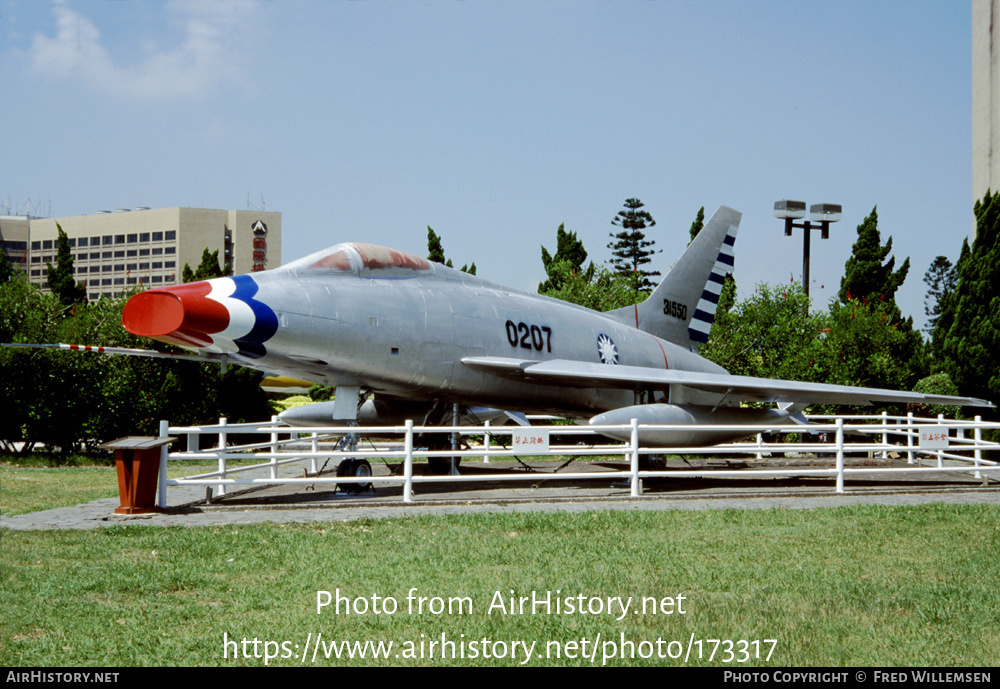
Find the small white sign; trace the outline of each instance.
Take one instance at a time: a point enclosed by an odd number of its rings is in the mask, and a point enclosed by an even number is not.
[[[513,450],[520,454],[547,454],[549,451],[549,436],[548,429],[520,428],[512,429],[511,441]]]
[[[919,448],[932,450],[945,449],[949,448],[949,438],[947,426],[926,426],[920,427]]]

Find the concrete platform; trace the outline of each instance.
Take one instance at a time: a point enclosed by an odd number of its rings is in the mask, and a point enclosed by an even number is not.
[[[581,512],[595,510],[740,509],[802,509],[858,504],[922,504],[935,502],[1000,504],[1000,474],[985,480],[962,474],[928,471],[918,474],[891,474],[883,470],[906,465],[905,461],[861,458],[850,460],[847,465],[875,470],[846,480],[844,494],[836,494],[834,477],[794,477],[780,474],[772,477],[711,476],[734,469],[833,468],[833,459],[818,457],[798,457],[743,461],[709,457],[690,460],[670,459],[666,470],[673,472],[697,469],[711,473],[701,478],[675,477],[645,479],[641,497],[630,498],[630,485],[619,477],[600,476],[626,467],[622,462],[577,462],[556,472],[557,462],[528,462],[531,471],[514,462],[471,463],[461,465],[462,481],[445,484],[414,483],[414,503],[403,504],[401,486],[376,483],[371,491],[358,494],[344,493],[328,483],[316,482],[254,488],[207,500],[205,487],[169,487],[168,508],[165,513],[146,515],[114,515],[118,498],[99,500],[77,506],[15,516],[0,516],[0,529],[87,529],[119,524],[178,525],[196,526],[240,523],[341,521],[421,515],[496,512]],[[479,484],[471,479],[486,474],[505,473],[510,479]],[[300,478],[304,475],[301,467],[283,468],[278,475]],[[567,472],[594,474],[594,479],[576,480],[562,477]],[[390,476],[390,468],[383,464],[373,466],[375,476]],[[426,472],[426,465],[417,465],[418,476]]]

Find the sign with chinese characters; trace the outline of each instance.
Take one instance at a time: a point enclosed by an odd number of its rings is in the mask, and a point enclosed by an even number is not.
[[[259,272],[266,270],[267,256],[267,247],[266,243],[267,227],[263,221],[257,220],[252,226],[253,236],[253,264],[251,272]]]
[[[937,426],[926,426],[920,427],[919,448],[932,450],[947,449],[949,445],[948,427],[939,425]]]
[[[528,427],[517,428],[512,430],[511,441],[511,449],[520,454],[547,454],[549,451],[549,436],[548,429],[536,429]]]

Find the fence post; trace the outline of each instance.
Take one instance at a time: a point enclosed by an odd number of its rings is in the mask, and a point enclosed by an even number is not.
[[[981,451],[982,431],[981,425],[982,421],[982,417],[978,414],[975,418],[976,427],[974,431],[975,447],[974,454],[975,464],[977,468],[981,466],[982,450]],[[975,479],[982,479],[982,472],[977,470],[974,474]]]
[[[159,465],[158,506],[164,510],[167,506],[166,494],[167,466],[168,449],[167,445],[162,445]],[[161,420],[159,424],[159,438],[165,438],[169,436],[169,423],[165,420]]]
[[[913,411],[907,413],[907,428],[906,432],[907,442],[907,463],[911,465],[915,463],[914,458],[913,446],[914,416]]]
[[[312,455],[310,458],[310,472],[312,475],[316,475],[318,471],[318,464],[316,455],[318,452],[318,433],[314,431],[311,435],[311,439],[310,450]]]
[[[220,417],[219,422],[220,430],[218,436],[218,452],[217,461],[220,478],[225,479],[227,470],[227,462],[225,455],[228,444],[226,427],[229,420],[225,417]],[[216,496],[226,495],[226,488],[225,484],[221,483],[216,486]]]
[[[405,454],[404,465],[404,482],[403,499],[404,503],[412,503],[413,452],[413,421],[409,419],[405,423],[405,427],[404,450]]]
[[[639,453],[638,422],[636,417],[631,420],[631,453],[630,460],[631,482],[631,497],[639,497],[641,493],[641,488],[638,475]]]
[[[939,450],[936,452],[937,458],[937,468],[943,468],[943,451]],[[940,413],[937,418],[939,423],[943,425],[944,421],[944,414]],[[950,432],[949,435],[949,449],[951,449],[950,444]]]
[[[881,414],[882,420],[882,443],[884,447],[887,447],[889,442],[888,437],[888,426],[887,411],[883,411]],[[881,455],[881,459],[887,459],[889,454],[888,449],[883,449]]]
[[[837,473],[836,486],[836,493],[844,493],[844,440],[843,419],[839,417],[836,421],[836,444],[837,448],[836,461],[836,469]]]
[[[762,433],[758,433],[756,437],[756,443],[757,447],[756,460],[763,460],[762,445]]]
[[[489,453],[491,444],[490,425],[490,420],[486,420],[484,423],[485,430],[484,435],[484,444],[483,463],[490,463]]]
[[[270,434],[270,451],[271,455],[270,462],[270,479],[277,479],[277,463],[278,441],[278,434],[276,430]],[[276,428],[278,423],[278,418],[276,415],[271,417],[271,424],[272,428]]]

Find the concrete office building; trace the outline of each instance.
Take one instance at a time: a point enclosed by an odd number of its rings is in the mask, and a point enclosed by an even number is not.
[[[140,285],[151,287],[181,283],[184,264],[194,269],[200,264],[204,249],[218,252],[220,262],[235,275],[278,267],[281,262],[281,214],[277,212],[179,208],[159,209],[141,208],[59,218],[39,218],[24,216],[0,216],[0,230],[4,250],[12,263],[25,271],[31,282],[44,288],[46,279],[45,262],[56,263],[58,224],[66,234],[73,252],[76,280],[85,284],[89,299],[119,295],[128,288]]]
[[[997,61],[1000,56],[1000,0],[972,0],[972,114],[973,202],[981,200],[987,191],[1000,189],[1000,69]]]

